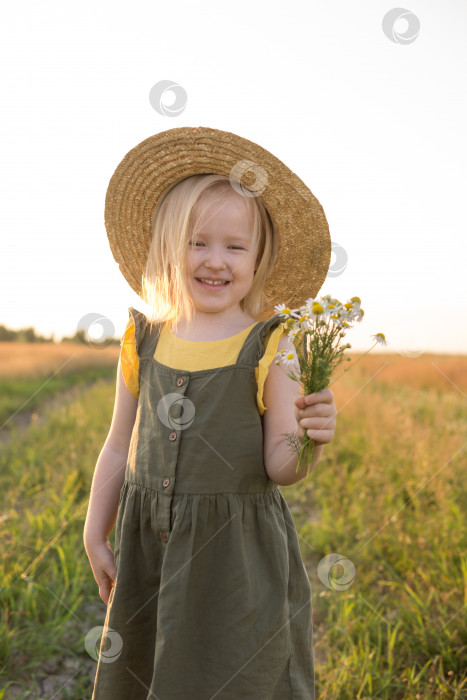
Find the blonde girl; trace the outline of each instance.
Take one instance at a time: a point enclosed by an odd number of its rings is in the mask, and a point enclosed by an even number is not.
[[[258,320],[267,306],[266,281],[281,272],[277,261],[280,231],[260,196],[224,172],[200,172],[181,178],[182,166],[152,210],[149,251],[141,253],[141,241],[127,223],[138,226],[138,218],[128,213],[122,227],[135,240],[134,251],[145,259],[140,292],[150,308],[146,315],[131,307],[121,345],[113,420],[95,469],[83,541],[101,597],[107,607],[92,700],[128,699],[205,700],[209,698],[267,700],[314,699],[311,587],[301,555],[296,528],[280,487],[294,484],[305,476],[305,468],[296,473],[297,459],[284,442],[284,432],[296,431],[301,439],[306,431],[316,442],[314,468],[324,445],[334,438],[336,411],[331,390],[303,397],[299,388],[273,360],[280,349],[294,350],[279,314]],[[167,153],[191,157],[201,131],[188,128],[184,150],[176,149],[174,141],[161,148],[161,135],[156,135],[160,164]],[[134,183],[126,201],[145,193],[141,178],[148,153],[142,148],[128,177],[118,182]],[[127,280],[136,280],[132,267],[135,257],[109,233],[112,249]],[[206,129],[204,143],[211,147],[226,133]],[[126,215],[117,197],[111,201],[119,220]],[[108,198],[106,225],[112,231],[111,203]],[[229,134],[238,148],[245,149],[245,139]],[[107,539],[115,524],[115,553]],[[293,279],[283,291],[287,299]]]

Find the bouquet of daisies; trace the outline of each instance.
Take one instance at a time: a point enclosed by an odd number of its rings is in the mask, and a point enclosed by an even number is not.
[[[349,343],[339,345],[347,330],[355,322],[360,322],[364,314],[359,297],[352,297],[345,305],[328,294],[318,299],[309,298],[300,309],[291,310],[282,303],[274,307],[277,314],[287,316],[284,325],[295,347],[297,356],[284,350],[277,352],[275,364],[285,365],[288,376],[302,385],[303,395],[318,392],[329,386],[331,376],[336,367],[346,358],[349,362],[351,357],[343,358],[345,349],[352,347]],[[297,433],[285,433],[288,443],[298,455],[297,473],[304,462],[308,467],[312,462],[314,446],[314,440],[309,437],[306,431],[301,443]],[[384,334],[380,333],[373,336],[375,343],[387,345]],[[294,372],[298,358],[299,376]]]

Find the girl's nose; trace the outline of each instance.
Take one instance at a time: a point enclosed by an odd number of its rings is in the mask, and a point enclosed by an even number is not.
[[[212,267],[219,268],[225,268],[226,265],[223,253],[222,251],[214,251],[212,250],[208,252],[205,260],[205,264]]]

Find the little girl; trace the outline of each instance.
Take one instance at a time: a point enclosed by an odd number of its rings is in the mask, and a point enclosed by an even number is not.
[[[95,470],[83,540],[101,596],[107,607],[92,700],[242,700],[311,700],[315,699],[311,591],[292,516],[279,487],[295,483],[305,476],[305,468],[296,473],[297,458],[284,441],[284,432],[296,431],[301,439],[306,431],[316,442],[314,467],[324,445],[334,438],[336,409],[330,389],[304,397],[299,386],[273,360],[280,349],[295,350],[280,315],[273,315],[265,297],[266,288],[274,292],[273,301],[293,301],[303,282],[316,293],[327,272],[330,255],[324,214],[307,228],[307,212],[320,210],[316,199],[304,198],[305,187],[281,162],[255,144],[230,133],[200,127],[169,130],[144,141],[125,157],[110,182],[106,200],[106,225],[112,250],[125,277],[151,307],[147,316],[132,307],[121,345],[113,421]],[[259,195],[231,173],[245,159],[258,165],[269,182]],[[278,253],[295,244],[298,267],[292,272]],[[285,187],[301,183],[300,199],[294,202]],[[107,538],[115,523],[115,557]],[[313,248],[316,254],[311,263],[304,249]],[[267,288],[266,278],[276,280]]]

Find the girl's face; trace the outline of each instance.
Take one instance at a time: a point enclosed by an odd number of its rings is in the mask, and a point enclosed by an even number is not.
[[[186,262],[188,290],[195,306],[198,310],[208,312],[238,311],[240,302],[248,293],[252,285],[256,266],[257,250],[252,247],[251,223],[244,205],[238,196],[227,196],[221,200],[217,200],[209,213],[205,205],[206,199],[195,207],[194,216],[195,220],[200,215],[198,223],[198,237],[196,241],[189,239]],[[200,282],[201,278],[206,279],[227,281],[227,284],[215,286]]]

